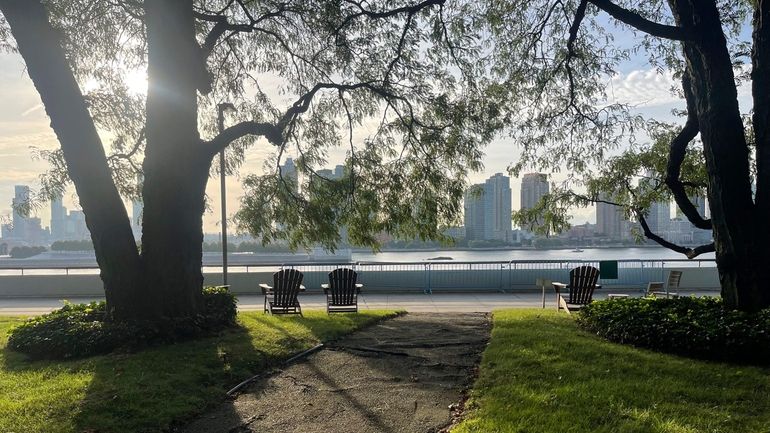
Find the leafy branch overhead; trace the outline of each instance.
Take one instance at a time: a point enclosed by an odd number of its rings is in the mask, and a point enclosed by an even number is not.
[[[483,48],[479,40],[468,32],[473,17],[471,5],[440,0],[386,2],[269,1],[223,0],[193,2],[199,62],[195,73],[198,91],[200,143],[190,143],[190,152],[213,156],[225,148],[228,172],[235,173],[252,154],[266,160],[262,175],[245,176],[247,190],[238,219],[241,226],[268,240],[288,239],[296,246],[320,242],[333,247],[333,223],[345,224],[355,242],[375,246],[378,230],[392,230],[396,235],[440,238],[438,226],[455,222],[462,209],[454,203],[461,197],[467,173],[481,168],[481,146],[493,136],[500,98],[489,98],[478,57]],[[66,38],[65,45],[97,126],[110,143],[108,159],[114,179],[124,197],[138,197],[141,192],[137,181],[144,157],[145,92],[136,88],[136,77],[141,77],[147,65],[146,12],[142,1],[97,2],[52,0],[49,5],[50,17]],[[42,179],[49,197],[62,189],[67,178],[62,156],[52,153],[44,156],[55,163]],[[343,158],[350,173],[346,186],[318,178],[316,171]],[[288,156],[297,159],[301,185],[288,195],[278,168]],[[222,132],[217,130],[216,107],[223,102],[234,105]],[[285,220],[276,226],[268,220]]]
[[[494,37],[495,74],[508,85],[510,103],[504,106],[507,123],[511,128],[513,137],[522,144],[522,157],[510,168],[517,175],[524,167],[565,174],[567,178],[534,208],[514,213],[514,220],[547,235],[567,228],[570,209],[603,201],[619,206],[628,219],[640,223],[644,236],[690,257],[716,248],[713,244],[688,249],[667,241],[663,233],[652,233],[644,218],[653,202],[673,199],[687,219],[698,229],[713,229],[712,221],[701,215],[691,201],[692,197],[706,197],[714,179],[707,175],[711,138],[701,143],[704,92],[711,92],[704,81],[705,73],[694,63],[685,61],[696,51],[705,58],[704,49],[724,50],[727,72],[721,81],[735,92],[736,82],[730,82],[734,68],[741,80],[747,77],[742,68],[748,53],[749,42],[742,39],[742,32],[754,8],[749,2],[707,2],[696,8],[687,9],[686,2],[642,2],[594,0],[562,1],[539,0],[527,2],[512,0],[485,4],[489,28]],[[643,120],[636,107],[614,93],[612,81],[629,61],[642,55],[661,72],[670,71],[681,80],[681,87],[675,89],[686,104],[684,127]],[[709,23],[687,14],[709,14]],[[623,32],[634,36],[634,43],[618,38]]]

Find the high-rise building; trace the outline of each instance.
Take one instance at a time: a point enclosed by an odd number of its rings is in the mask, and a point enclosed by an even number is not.
[[[90,233],[86,225],[84,212],[74,210],[69,213],[67,221],[67,235],[69,239],[80,240],[90,239]]]
[[[501,173],[497,173],[485,181],[484,188],[484,202],[485,206],[484,221],[484,238],[488,240],[496,240],[509,241],[511,229],[512,213],[510,179]]]
[[[605,237],[612,239],[619,239],[622,237],[623,227],[623,213],[621,207],[606,203],[600,201],[596,203],[596,232],[601,234]],[[606,199],[606,196],[600,196],[600,199]]]
[[[345,172],[346,168],[344,165],[336,165],[334,169],[334,179],[341,179],[345,176]]]
[[[12,220],[14,237],[24,238],[27,231],[28,218],[22,214],[24,208],[29,206],[30,196],[30,190],[28,186],[22,185],[17,185],[13,188],[15,193],[12,202]]]
[[[40,244],[46,241],[50,235],[47,229],[42,229],[40,218],[25,216],[30,204],[30,190],[28,186],[24,185],[16,185],[14,189],[14,197],[12,200],[12,223],[3,225],[1,232],[4,238],[11,238],[20,241],[32,244]]]
[[[650,230],[654,233],[660,234],[669,230],[671,216],[670,215],[670,202],[668,201],[653,202],[646,219]]]
[[[483,183],[474,185],[465,193],[464,209],[465,236],[467,240],[493,240],[510,241],[512,236],[511,223],[511,197],[510,178],[498,172]]]
[[[549,185],[547,179],[547,175],[543,173],[528,173],[523,175],[521,185],[521,209],[530,209],[534,207],[542,197],[549,193]]]
[[[483,240],[485,235],[484,224],[484,213],[485,209],[484,202],[484,184],[475,184],[466,191],[464,199],[464,214],[465,236],[467,240]]]
[[[51,202],[51,213],[50,228],[52,240],[65,240],[67,214],[67,210],[62,203],[62,195],[58,194]]]
[[[298,190],[298,175],[297,170],[292,158],[287,158],[285,163],[280,168],[280,175],[284,182],[290,185],[291,189],[296,193]]]
[[[520,201],[521,205],[519,209],[523,210],[533,208],[540,200],[544,196],[549,193],[549,184],[547,180],[547,175],[543,173],[528,173],[523,175],[521,184]]]

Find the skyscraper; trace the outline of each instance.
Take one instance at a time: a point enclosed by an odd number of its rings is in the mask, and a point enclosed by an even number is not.
[[[464,215],[465,235],[467,240],[483,240],[485,235],[484,230],[484,184],[475,184],[466,191],[464,201]]]
[[[52,240],[61,240],[65,239],[66,233],[67,209],[62,205],[62,195],[60,194],[51,200],[51,216],[50,227]]]
[[[464,213],[465,235],[467,240],[495,240],[508,241],[511,237],[511,197],[510,178],[498,173],[486,180],[484,184],[475,184],[466,192],[464,200]]]
[[[296,193],[298,190],[298,175],[297,170],[292,158],[287,158],[285,163],[280,168],[280,174],[283,181],[290,185],[292,191]]]
[[[341,179],[345,176],[345,172],[346,168],[344,165],[336,165],[334,169],[334,179]]]
[[[623,217],[622,210],[619,206],[615,206],[604,202],[596,202],[596,208],[597,232],[602,234],[606,237],[612,239],[620,239],[623,231]],[[606,196],[600,196],[600,199],[606,199]]]
[[[547,180],[547,175],[543,173],[528,173],[523,175],[522,179],[520,196],[521,210],[530,209],[534,207],[540,200],[544,196],[549,193],[549,184]],[[542,224],[542,220],[538,220],[538,225]]]
[[[670,201],[661,201],[659,202],[652,203],[647,218],[647,222],[650,229],[654,233],[659,234],[669,230],[670,216]]]
[[[512,211],[511,198],[510,178],[501,173],[497,173],[485,181],[484,188],[484,202],[485,206],[484,221],[484,238],[488,240],[500,240],[505,241],[509,240],[511,228],[511,215]]]
[[[29,205],[30,195],[30,190],[28,186],[22,185],[17,185],[13,188],[15,193],[12,202],[12,220],[14,237],[24,238],[27,231],[27,217],[22,214],[24,208]]]
[[[547,175],[543,173],[528,173],[523,175],[521,186],[521,209],[532,209],[538,201],[545,195],[549,193],[549,185],[547,179]]]

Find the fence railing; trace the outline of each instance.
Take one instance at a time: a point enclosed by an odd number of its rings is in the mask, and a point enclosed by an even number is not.
[[[599,260],[517,260],[513,261],[465,261],[379,262],[347,262],[263,263],[241,264],[228,268],[229,282],[235,293],[257,293],[257,283],[271,281],[273,273],[284,268],[293,268],[304,272],[304,283],[310,292],[319,291],[321,283],[327,283],[328,273],[338,267],[350,267],[358,272],[360,281],[366,286],[367,291],[384,292],[485,291],[510,291],[534,289],[536,280],[541,278],[556,281],[568,281],[570,270],[581,265],[599,266]],[[66,295],[74,290],[79,294],[101,293],[102,288],[98,268],[91,266],[18,266],[0,265],[0,296],[35,296]],[[642,289],[649,281],[665,281],[668,271],[672,269],[685,270],[681,284],[682,288],[709,289],[718,287],[719,283],[714,260],[698,260],[662,259],[658,260],[618,260],[618,274],[616,279],[601,278],[600,282],[604,287],[617,288]],[[204,266],[205,284],[221,284],[221,266]],[[53,294],[45,287],[53,284],[61,288]]]

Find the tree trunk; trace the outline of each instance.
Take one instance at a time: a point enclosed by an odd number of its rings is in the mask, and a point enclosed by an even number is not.
[[[197,71],[200,66],[200,51],[195,38],[192,1],[147,0],[145,4],[147,29],[149,90],[147,99],[146,148],[144,166],[144,199],[142,254],[149,283],[157,288],[164,315],[171,317],[189,316],[198,312],[203,281],[202,270],[202,217],[205,210],[205,188],[211,163],[211,154],[203,150],[197,127]]]
[[[152,316],[154,311],[147,295],[141,269],[141,263],[126,210],[111,176],[103,146],[62,47],[61,40],[49,22],[46,10],[38,0],[0,0],[0,9],[8,22],[27,67],[28,73],[40,95],[62,149],[69,175],[76,189],[94,245],[96,257],[104,284],[108,308],[113,318],[120,319]]]
[[[696,41],[684,42],[684,51],[687,64],[692,74],[692,86],[709,179],[709,198],[717,261],[723,297],[727,305],[744,310],[755,310],[769,305],[765,287],[767,271],[770,266],[757,239],[758,223],[751,191],[748,147],[738,105],[736,84],[731,61],[715,1],[691,0],[668,0],[679,26],[692,29],[699,36]]]

